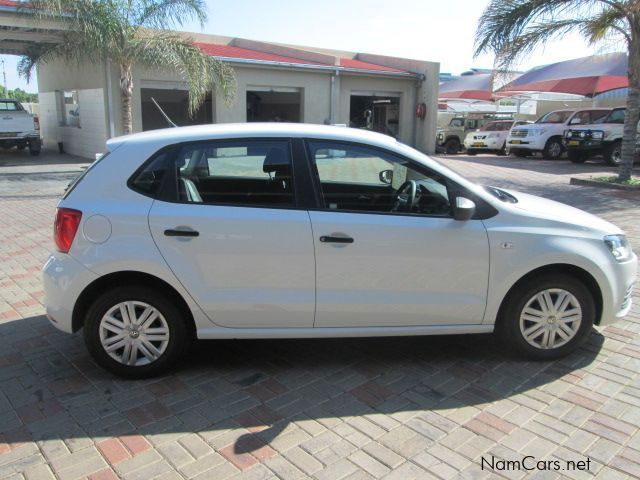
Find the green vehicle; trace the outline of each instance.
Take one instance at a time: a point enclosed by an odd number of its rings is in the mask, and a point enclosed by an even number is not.
[[[476,113],[476,116],[457,116],[451,119],[448,125],[437,130],[436,135],[436,151],[439,153],[445,153],[451,155],[459,153],[462,149],[464,140],[469,132],[477,130],[487,123],[496,119],[485,115],[478,117]]]

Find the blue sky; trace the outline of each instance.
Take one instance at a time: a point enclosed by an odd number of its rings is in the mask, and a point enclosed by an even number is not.
[[[186,23],[181,30],[247,38],[251,39],[399,56],[441,62],[441,72],[459,73],[472,67],[490,68],[494,59],[488,55],[473,59],[473,38],[477,21],[489,0],[268,0],[207,0],[209,20],[202,30],[196,22]],[[598,48],[588,46],[579,36],[573,35],[549,44],[524,61],[519,68],[525,69],[538,65],[599,53]],[[28,85],[16,75],[17,57],[1,56],[6,59],[7,78],[10,89],[18,86],[29,91],[37,91],[35,81]]]

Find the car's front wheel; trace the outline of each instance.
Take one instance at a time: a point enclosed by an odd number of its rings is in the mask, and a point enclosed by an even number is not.
[[[130,378],[140,378],[153,376],[162,373],[175,364],[186,348],[189,338],[185,314],[164,295],[146,287],[131,286],[115,288],[106,292],[96,299],[89,309],[85,318],[84,331],[85,343],[94,360],[102,367],[117,375]]]
[[[512,289],[496,325],[496,331],[508,348],[525,357],[537,360],[549,360],[565,356],[579,347],[585,342],[594,324],[596,310],[593,298],[587,287],[580,280],[565,274],[550,274],[533,277]]]

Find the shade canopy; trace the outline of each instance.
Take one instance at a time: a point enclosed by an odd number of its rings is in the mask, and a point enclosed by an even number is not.
[[[447,99],[455,99],[478,100],[490,101],[494,99],[491,90],[491,74],[475,74],[462,76],[456,79],[441,83],[438,98],[442,100]]]
[[[513,92],[549,92],[582,95],[588,98],[607,91],[628,87],[627,67],[628,62],[627,53],[611,53],[580,58],[556,63],[531,69],[501,89],[501,95]]]

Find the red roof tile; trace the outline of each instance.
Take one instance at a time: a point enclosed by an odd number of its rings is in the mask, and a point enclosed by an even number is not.
[[[21,2],[20,2],[12,0],[0,0],[0,6],[3,7],[18,7],[23,3]]]
[[[205,53],[211,56],[222,57],[234,59],[245,59],[286,63],[292,63],[310,65],[318,65],[327,66],[327,64],[305,60],[298,58],[263,52],[251,49],[227,45],[204,43],[196,43]],[[340,66],[351,69],[377,71],[394,72],[403,72],[405,71],[393,68],[379,65],[354,59],[344,58],[340,58]]]
[[[340,65],[346,68],[349,68],[365,70],[372,70],[394,72],[403,72],[405,71],[389,67],[379,65],[355,59],[341,58],[340,61]]]
[[[307,64],[312,65],[324,65],[319,63],[313,62],[298,58],[279,55],[235,46],[204,43],[196,43],[207,55],[219,57],[268,61],[287,63]]]

